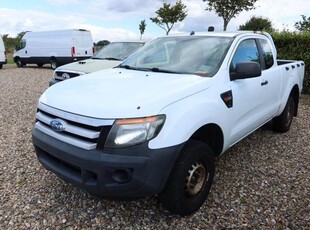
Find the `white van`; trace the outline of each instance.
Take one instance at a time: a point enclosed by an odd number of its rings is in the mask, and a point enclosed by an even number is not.
[[[70,29],[72,30],[45,31],[39,32],[26,32],[22,39],[20,43],[16,48],[13,57],[17,67],[22,67],[27,64],[36,64],[40,67],[46,64],[50,63],[53,70],[55,69],[60,65],[66,64],[75,61],[81,60],[92,57],[94,52],[93,43],[90,31],[85,30],[81,29],[76,30]]]
[[[2,65],[7,63],[6,53],[2,37],[1,33],[0,36],[0,69],[4,66]]]

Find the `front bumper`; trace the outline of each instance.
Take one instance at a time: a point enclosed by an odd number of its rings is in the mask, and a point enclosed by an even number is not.
[[[57,83],[62,82],[59,80],[57,80],[53,78],[49,81],[49,87]]]
[[[159,149],[148,149],[147,143],[137,146],[115,150],[116,149],[104,150],[84,150],[53,138],[34,128],[32,134],[33,142],[36,152],[38,158],[44,167],[53,172],[61,178],[79,187],[96,196],[114,199],[126,199],[143,197],[159,193],[164,187],[183,144],[167,148]]]

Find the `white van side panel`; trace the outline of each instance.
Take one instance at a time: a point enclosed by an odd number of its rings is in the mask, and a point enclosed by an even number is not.
[[[26,43],[24,48],[17,50],[14,54],[14,62],[18,59],[24,64],[30,63],[37,64],[44,64],[49,63],[51,59],[56,59],[59,64],[64,64],[72,62],[78,60],[89,58],[93,55],[93,44],[91,34],[89,31],[81,30],[60,30],[58,31],[32,32],[27,32],[22,39]],[[84,40],[88,40],[87,44]]]
[[[6,56],[5,49],[1,33],[0,35],[0,68],[2,68],[2,65],[5,64],[6,64]]]

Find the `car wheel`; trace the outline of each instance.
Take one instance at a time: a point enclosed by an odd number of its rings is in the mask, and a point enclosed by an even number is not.
[[[273,130],[277,132],[283,133],[288,131],[289,130],[294,116],[295,106],[295,102],[292,96],[289,96],[288,100],[284,109],[282,113],[278,116],[273,119]]]
[[[164,207],[172,213],[182,215],[182,216],[191,214],[199,209],[204,202],[208,195],[213,181],[215,169],[214,156],[212,150],[205,143],[198,141],[190,140],[184,147],[179,158],[175,164],[170,176],[163,191],[159,194],[158,198]]]
[[[51,59],[50,64],[51,64],[51,68],[54,70],[57,68],[58,64],[56,60],[57,59]]]
[[[16,62],[16,66],[19,68],[23,67],[24,65],[19,58],[18,60],[17,58]]]

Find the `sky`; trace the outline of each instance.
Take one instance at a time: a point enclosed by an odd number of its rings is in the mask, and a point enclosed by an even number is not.
[[[139,25],[142,20],[146,20],[146,27],[143,39],[151,39],[165,35],[165,31],[152,22],[149,18],[156,16],[155,11],[163,4],[163,0],[58,0],[0,0],[0,34],[9,34],[10,37],[15,37],[19,32],[26,31],[41,31],[67,29],[86,29],[91,31],[94,43],[103,40],[115,41],[141,38],[140,37]],[[255,5],[257,9],[241,13],[235,18],[231,20],[228,26],[228,31],[234,31],[238,29],[239,25],[243,24],[253,16],[261,16],[271,20],[273,27],[279,30],[287,29],[293,31],[295,22],[300,21],[302,15],[310,16],[310,0],[258,0]],[[223,31],[223,19],[219,17],[214,13],[206,10],[206,3],[201,0],[184,0],[182,1],[187,7],[188,15],[184,21],[176,24],[170,34],[181,32],[202,31],[206,31],[209,26],[214,26],[216,31]],[[166,2],[175,4],[175,0],[165,0]]]

